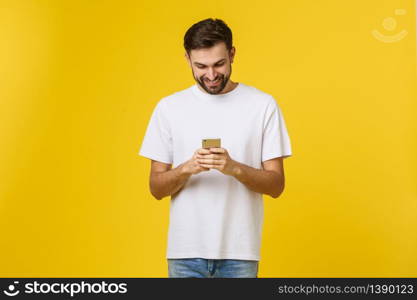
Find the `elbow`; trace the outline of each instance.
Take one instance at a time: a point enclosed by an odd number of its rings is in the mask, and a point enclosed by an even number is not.
[[[161,200],[163,197],[163,196],[159,194],[157,190],[156,190],[152,184],[151,182],[149,186],[150,190],[150,191],[153,197],[157,200]]]
[[[277,188],[276,189],[276,190],[271,193],[270,196],[275,199],[276,199],[283,193],[285,186],[284,182],[282,182],[282,184]]]
[[[163,197],[158,196],[154,194],[151,195],[157,200],[161,200]]]
[[[271,193],[270,196],[271,197],[275,199],[276,199],[280,196],[282,192],[278,193]]]
[[[162,195],[158,194],[155,190],[151,189],[151,193],[153,197],[157,200],[161,200],[163,197]]]

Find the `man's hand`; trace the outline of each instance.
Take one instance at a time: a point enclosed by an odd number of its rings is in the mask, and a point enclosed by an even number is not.
[[[210,152],[208,149],[200,148],[195,151],[192,158],[190,160],[186,161],[182,167],[182,173],[186,174],[191,175],[197,174],[203,171],[209,171],[210,169],[205,167],[198,163],[198,155],[210,154]]]
[[[237,162],[232,159],[229,155],[226,149],[222,148],[211,148],[209,150],[203,148],[204,152],[200,151],[197,155],[197,161],[201,167],[212,169],[216,169],[225,174],[226,175],[234,176],[236,172]]]

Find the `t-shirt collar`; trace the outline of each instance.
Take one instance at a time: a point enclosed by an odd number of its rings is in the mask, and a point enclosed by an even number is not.
[[[198,83],[195,83],[191,88],[194,94],[201,98],[206,99],[213,99],[211,100],[218,99],[224,99],[235,95],[239,93],[243,85],[242,83],[238,83],[238,84],[233,90],[228,92],[229,93],[219,94],[213,95],[206,92],[201,91],[199,87],[198,88]]]

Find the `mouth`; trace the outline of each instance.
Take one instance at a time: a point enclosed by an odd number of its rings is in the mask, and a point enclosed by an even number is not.
[[[213,82],[207,82],[207,85],[210,87],[214,87],[219,85],[220,83],[220,79],[217,80]]]

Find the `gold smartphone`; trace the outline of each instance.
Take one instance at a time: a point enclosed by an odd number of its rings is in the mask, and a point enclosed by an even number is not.
[[[217,138],[219,139],[203,139],[202,142],[202,148],[220,148],[221,146],[221,139]]]

